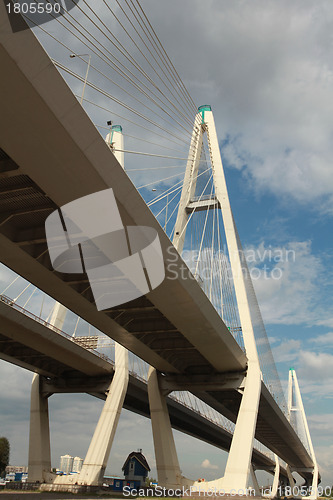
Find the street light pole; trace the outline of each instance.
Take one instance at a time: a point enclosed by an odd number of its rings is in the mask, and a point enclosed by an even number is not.
[[[76,54],[72,53],[74,54],[70,54],[70,58],[81,57],[88,56],[87,68],[85,77],[84,84],[80,101],[81,106],[82,105],[84,97],[85,90],[88,78],[89,71],[91,62],[91,55],[89,54]]]

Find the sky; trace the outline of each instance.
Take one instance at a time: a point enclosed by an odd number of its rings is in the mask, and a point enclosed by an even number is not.
[[[333,447],[333,399],[332,236],[333,182],[332,150],[333,114],[332,30],[333,12],[329,1],[231,1],[212,0],[205,2],[186,0],[181,2],[171,1],[166,4],[150,2],[144,4],[177,68],[181,68],[182,78],[197,102],[211,104],[215,118],[233,211],[242,243],[252,257],[249,265],[262,270],[254,284],[281,380],[286,382],[290,366],[296,369],[312,436],[323,479],[323,485],[332,485]]]
[[[171,0],[167,2],[142,0],[142,5],[172,61],[197,105],[211,104],[214,114],[231,202],[239,233],[253,272],[255,289],[282,383],[286,387],[289,367],[295,367],[324,486],[333,484],[333,377],[332,256],[333,170],[331,162],[333,150],[333,40],[332,36],[333,12],[330,0],[279,0],[205,0]],[[52,465],[57,467],[60,455],[68,453],[84,457],[102,403],[87,396],[56,395],[50,398]],[[11,381],[1,385],[1,433],[9,438],[12,444],[12,463],[23,464],[27,462],[30,373],[2,362],[0,366],[1,380]],[[156,478],[150,421],[123,410],[108,466],[108,472],[121,475],[121,466],[130,450],[142,448]],[[223,474],[225,453],[176,432],[176,445],[184,475],[212,479]],[[95,123],[104,124],[108,114],[85,106]],[[144,184],[148,177],[139,173],[136,182]],[[127,163],[131,167],[137,164],[131,156]],[[80,84],[73,84],[74,91],[81,92]]]

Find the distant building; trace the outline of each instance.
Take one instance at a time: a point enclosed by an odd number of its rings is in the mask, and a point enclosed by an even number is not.
[[[82,336],[78,337],[72,337],[75,342],[76,343],[87,349],[97,349],[99,337],[97,336]]]
[[[61,456],[60,459],[60,470],[65,474],[70,474],[73,468],[73,465],[74,457],[71,456],[67,454],[68,455]]]
[[[75,456],[77,457],[74,457],[73,462],[72,472],[77,473],[79,473],[81,471],[83,464],[83,459],[79,457]]]
[[[145,481],[148,475],[150,468],[143,454],[142,455],[142,450],[138,450],[140,451],[130,453],[125,462],[122,468],[123,472],[124,470],[125,481],[140,481],[140,486],[145,486]]]
[[[8,472],[5,477],[5,480],[11,482],[15,481],[15,472]]]
[[[28,473],[26,472],[7,472],[5,478],[6,481],[13,482],[26,482],[28,478]]]
[[[5,470],[6,474],[11,473],[27,473],[28,471],[28,467],[26,466],[18,466],[8,465]]]

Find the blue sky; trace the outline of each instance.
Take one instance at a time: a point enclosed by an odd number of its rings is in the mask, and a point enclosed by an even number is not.
[[[280,279],[257,279],[254,284],[281,379],[286,382],[290,365],[296,369],[325,486],[333,483],[333,334],[332,288],[333,142],[333,56],[332,32],[333,14],[331,0],[310,1],[306,0],[254,0],[250,2],[222,0],[190,0],[161,2],[142,0],[142,4],[152,23],[197,105],[209,103],[213,108],[233,211],[244,248],[258,256],[254,266],[260,269],[266,265],[280,269]],[[54,466],[59,455],[67,452],[84,456],[92,426],[88,423],[97,419],[101,403],[82,396],[75,396],[75,408],[67,411],[67,396],[54,396],[51,405],[51,425]],[[6,409],[1,408],[3,428],[14,440],[13,459],[15,463],[25,461],[28,426],[28,393],[31,376],[16,368],[1,364],[2,375],[12,378],[11,389],[5,388]],[[132,449],[143,448],[152,466],[154,459],[149,421],[124,411],[110,459],[109,471],[120,473],[122,462]],[[176,441],[183,470],[188,475],[210,479],[221,474],[225,456],[219,451],[176,433]],[[274,253],[292,251],[296,258],[276,263],[259,259],[269,250]],[[104,124],[109,113],[90,109],[87,104],[86,108],[96,123]],[[142,427],[141,440],[137,439],[137,425]],[[136,178],[144,184],[148,178],[143,174]],[[130,167],[136,163],[132,157],[127,159]]]

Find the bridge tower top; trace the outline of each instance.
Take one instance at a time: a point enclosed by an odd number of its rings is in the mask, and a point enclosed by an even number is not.
[[[107,122],[110,126],[110,130],[106,137],[105,141],[107,143],[122,167],[124,168],[124,142],[122,129],[122,125],[113,125],[112,122]]]
[[[202,119],[202,124],[204,124],[205,120],[205,111],[212,111],[212,109],[210,105],[205,104],[198,107],[198,113],[201,113]]]
[[[259,361],[253,329],[247,290],[245,282],[246,278],[243,271],[242,250],[237,236],[237,232],[230,205],[215,125],[211,105],[204,104],[199,107],[195,120],[190,148],[176,223],[173,242],[178,251],[182,252],[185,241],[185,234],[188,220],[192,213],[200,210],[208,212],[214,208],[221,211],[232,274],[244,343],[249,363],[253,363],[259,368]],[[210,195],[200,196],[198,200],[195,194],[200,163],[208,160],[202,160],[202,156],[205,138],[207,142],[212,173],[212,185]]]

